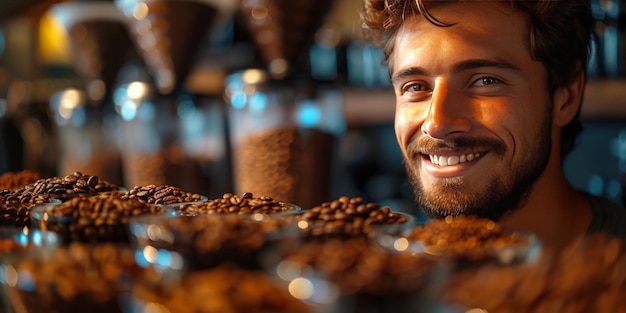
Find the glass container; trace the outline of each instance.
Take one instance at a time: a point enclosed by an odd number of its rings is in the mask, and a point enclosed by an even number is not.
[[[227,155],[227,146],[224,121],[223,102],[220,98],[208,96],[196,96],[184,93],[167,96],[155,94],[150,83],[136,81],[119,87],[115,95],[116,109],[120,119],[121,142],[125,184],[129,189],[135,186],[158,185],[170,185],[178,187],[189,192],[201,194],[211,198],[230,190],[230,176]]]
[[[57,135],[57,175],[67,175],[78,171],[83,173],[90,174],[119,185],[122,181],[121,157],[117,141],[118,135],[116,115],[112,108],[108,106],[96,106],[90,105],[85,92],[78,89],[65,89],[53,94],[50,101],[50,107]]]
[[[293,203],[307,209],[330,199],[333,186],[333,169],[335,165],[338,142],[345,130],[341,93],[335,87],[316,85],[309,81],[293,79],[273,80],[264,70],[250,69],[232,74],[227,78],[226,89],[226,97],[230,103],[229,120],[234,187],[237,194],[250,192],[258,196],[268,196],[280,201]]]

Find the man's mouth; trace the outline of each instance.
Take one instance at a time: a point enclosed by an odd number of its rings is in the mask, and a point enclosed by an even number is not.
[[[470,162],[481,157],[483,155],[480,153],[466,153],[468,154],[454,155],[443,155],[427,154],[433,164],[440,166],[451,166],[456,165],[462,163]]]

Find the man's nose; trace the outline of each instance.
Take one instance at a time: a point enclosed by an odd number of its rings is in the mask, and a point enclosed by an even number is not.
[[[434,138],[444,139],[449,136],[455,134],[469,131],[471,127],[471,109],[469,99],[465,97],[462,91],[451,88],[447,82],[443,81],[438,81],[431,97],[431,102],[427,110],[426,118],[422,126],[422,132]]]

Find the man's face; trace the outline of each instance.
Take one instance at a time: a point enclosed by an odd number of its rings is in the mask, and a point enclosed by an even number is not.
[[[426,213],[433,217],[454,214],[475,214],[496,219],[506,212],[519,206],[535,180],[542,174],[550,155],[551,139],[551,99],[547,87],[545,67],[539,62],[532,60],[529,53],[527,21],[523,15],[500,3],[489,1],[442,4],[430,11],[440,21],[455,24],[449,27],[434,26],[420,16],[408,17],[395,40],[395,49],[390,61],[396,100],[395,130],[419,204]]]

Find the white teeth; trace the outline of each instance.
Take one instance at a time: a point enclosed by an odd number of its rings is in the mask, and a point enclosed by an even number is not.
[[[445,156],[429,155],[431,162],[437,165],[442,166],[455,165],[461,163],[469,162],[480,157],[480,153],[471,153],[473,154],[468,154],[457,156],[451,156],[447,157]]]
[[[447,160],[447,158],[443,156],[439,157],[439,165],[444,166],[448,165]]]
[[[460,159],[458,156],[450,156],[449,158],[448,156],[447,164],[450,165],[454,165],[459,163]]]

